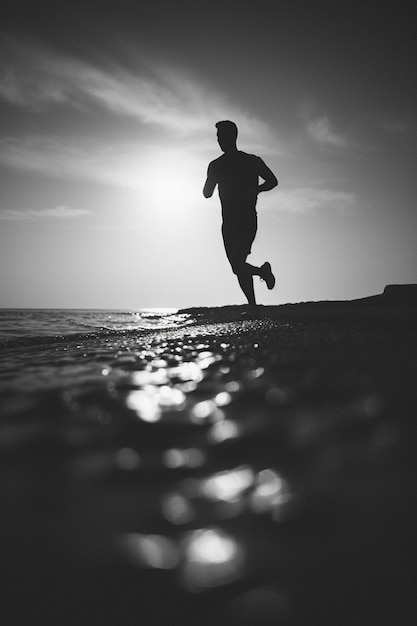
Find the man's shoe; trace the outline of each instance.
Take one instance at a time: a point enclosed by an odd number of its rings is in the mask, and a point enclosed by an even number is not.
[[[261,267],[260,269],[261,271],[260,278],[266,283],[269,290],[273,289],[274,286],[276,281],[274,276],[271,270],[271,266],[269,262],[265,262]]]

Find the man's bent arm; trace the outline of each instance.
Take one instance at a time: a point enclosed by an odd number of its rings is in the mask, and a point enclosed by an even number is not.
[[[210,198],[213,194],[215,187],[217,183],[212,180],[209,178],[207,178],[203,190],[203,194],[205,198]]]
[[[217,181],[213,175],[213,171],[212,164],[211,162],[208,167],[206,181],[203,188],[203,194],[205,198],[210,198],[213,194],[215,188],[217,184]]]
[[[210,165],[209,165],[207,173],[207,178],[203,188],[203,194],[205,198],[210,198],[213,194],[217,181],[214,179]]]
[[[259,171],[259,175],[264,179],[264,182],[258,186],[258,193],[268,191],[274,188],[278,185],[278,181],[276,177],[266,164],[262,160],[261,166]]]

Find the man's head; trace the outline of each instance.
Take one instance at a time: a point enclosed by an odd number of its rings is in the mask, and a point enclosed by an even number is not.
[[[217,133],[217,137],[219,145],[223,152],[225,152],[236,149],[236,142],[238,131],[236,124],[234,122],[227,120],[223,121],[216,122]]]

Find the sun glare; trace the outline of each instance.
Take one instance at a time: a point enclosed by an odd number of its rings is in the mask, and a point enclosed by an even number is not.
[[[141,187],[145,193],[147,201],[150,207],[164,212],[176,211],[194,206],[198,200],[202,199],[202,187],[204,183],[205,166],[198,158],[191,155],[185,154],[183,150],[161,150],[152,155],[144,169],[141,181]]]

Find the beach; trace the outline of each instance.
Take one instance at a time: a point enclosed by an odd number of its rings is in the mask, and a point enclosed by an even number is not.
[[[268,626],[412,624],[416,616],[415,590],[416,428],[417,390],[416,386],[417,308],[414,291],[387,289],[384,294],[349,302],[318,302],[251,308],[238,306],[181,310],[164,315],[118,316],[77,314],[71,317],[34,315],[38,333],[3,335],[0,362],[0,402],[2,602],[3,625],[235,624]]]

